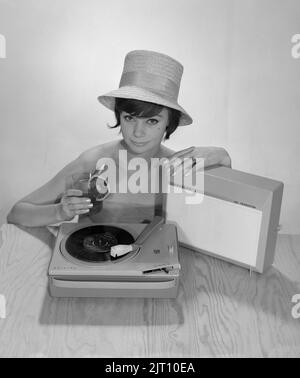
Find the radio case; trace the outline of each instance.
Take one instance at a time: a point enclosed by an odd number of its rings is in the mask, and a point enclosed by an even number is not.
[[[176,175],[170,183],[169,189],[164,201],[164,210],[166,218],[166,222],[176,224],[179,242],[184,246],[200,252],[206,253],[257,272],[262,273],[273,263],[275,251],[283,190],[283,183],[278,181],[221,166],[202,171],[203,179],[198,186],[187,187],[181,175]],[[182,188],[181,194],[173,192],[175,188]],[[193,196],[199,196],[198,200],[193,202]]]

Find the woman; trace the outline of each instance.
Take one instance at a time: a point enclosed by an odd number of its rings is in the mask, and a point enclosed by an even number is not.
[[[118,192],[110,194],[104,201],[100,211],[93,211],[94,206],[90,199],[83,195],[82,191],[73,188],[69,178],[80,172],[93,172],[96,168],[100,168],[98,162],[105,158],[111,158],[115,163],[117,168],[120,168],[120,152],[125,153],[128,162],[137,157],[143,159],[150,165],[151,158],[167,158],[171,167],[175,161],[180,163],[184,158],[203,158],[206,166],[218,164],[231,167],[231,161],[229,155],[223,148],[213,147],[192,147],[175,153],[161,144],[164,139],[168,139],[178,126],[188,125],[192,123],[192,119],[188,114],[177,102],[183,67],[179,62],[166,55],[150,51],[138,50],[130,52],[126,57],[119,88],[98,98],[102,104],[115,112],[117,123],[115,127],[120,126],[123,139],[100,145],[84,152],[75,160],[62,169],[56,176],[43,186],[16,203],[7,217],[8,222],[32,227],[49,225],[64,221],[68,221],[79,215],[81,221],[138,222],[148,222],[153,214],[155,203],[155,193],[122,193]],[[189,171],[191,166],[184,167]],[[121,179],[119,174],[118,183]],[[129,179],[128,175],[123,176]]]

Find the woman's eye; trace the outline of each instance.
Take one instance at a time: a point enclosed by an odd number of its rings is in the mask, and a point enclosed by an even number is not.
[[[147,120],[147,123],[151,125],[155,125],[159,122],[158,121],[157,119],[151,119]]]
[[[129,122],[129,121],[133,120],[133,117],[129,115],[125,115],[124,118],[125,120]]]

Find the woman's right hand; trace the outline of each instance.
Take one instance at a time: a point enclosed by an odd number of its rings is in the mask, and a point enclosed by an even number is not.
[[[59,204],[59,213],[60,221],[65,221],[73,219],[77,215],[85,214],[89,212],[93,205],[88,197],[83,197],[83,191],[76,189],[68,189],[63,195]]]

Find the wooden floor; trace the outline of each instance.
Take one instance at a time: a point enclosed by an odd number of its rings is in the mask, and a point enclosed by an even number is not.
[[[300,236],[280,235],[277,245],[275,265],[263,275],[254,273],[250,276],[248,271],[225,262],[187,250],[181,250],[182,275],[178,298],[168,300],[138,299],[54,299],[49,297],[47,289],[47,269],[51,255],[52,237],[43,229],[20,229],[12,225],[3,225],[0,255],[0,292],[6,299],[6,319],[0,319],[0,357],[208,357],[300,357],[300,319],[292,318],[292,297],[300,292]]]

